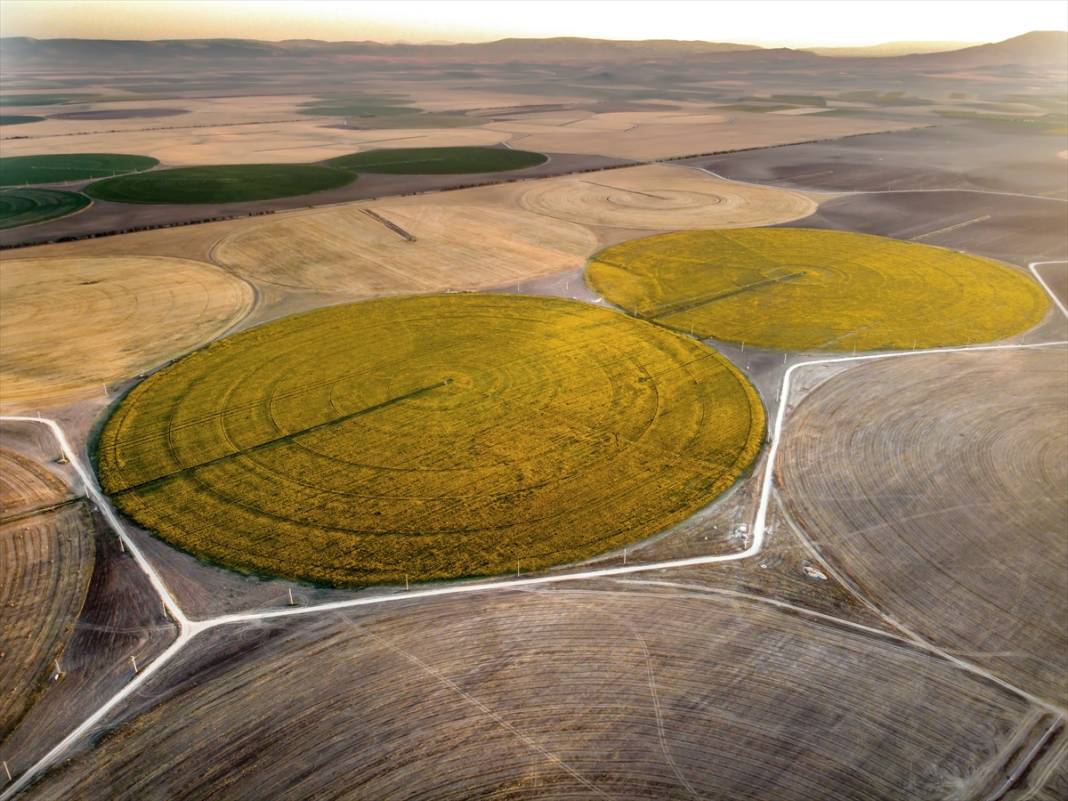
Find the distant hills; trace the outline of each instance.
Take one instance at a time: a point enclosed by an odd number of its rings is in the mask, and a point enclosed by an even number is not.
[[[685,61],[689,64],[706,62],[779,63],[793,61],[808,64],[877,58],[886,66],[893,62],[903,67],[973,68],[978,66],[1067,64],[1068,60],[1068,31],[1037,31],[996,43],[968,46],[958,43],[893,42],[864,48],[767,49],[747,44],[665,40],[622,41],[565,37],[533,39],[515,38],[483,43],[451,44],[386,44],[368,41],[332,42],[313,40],[266,41],[233,39],[169,40],[146,41],[120,40],[0,38],[0,54],[5,66],[158,66],[165,62],[202,65],[251,66],[270,61],[287,60],[322,64],[351,62],[504,64],[513,63],[629,63]]]
[[[932,53],[900,57],[916,64],[925,64],[934,66],[973,67],[1015,64],[1028,66],[1048,64],[1068,65],[1068,31],[1035,31],[999,42],[968,47],[950,52]]]
[[[760,47],[742,44],[665,40],[620,41],[566,37],[535,39],[514,38],[482,43],[440,44],[387,44],[370,41],[330,42],[315,40],[287,40],[274,42],[255,40],[209,39],[162,40],[36,39],[25,37],[0,38],[0,53],[5,59],[82,61],[128,59],[184,58],[201,60],[207,57],[224,61],[275,58],[303,59],[371,59],[498,63],[514,61],[552,62],[662,60],[747,51],[762,51]]]
[[[887,57],[926,53],[955,51],[978,44],[974,42],[933,41],[896,41],[867,46],[845,47],[825,47],[805,48],[810,52],[823,56],[838,57]]]

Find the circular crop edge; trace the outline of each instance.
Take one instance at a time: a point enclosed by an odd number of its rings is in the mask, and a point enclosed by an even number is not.
[[[392,581],[330,581],[296,573],[264,571],[257,566],[222,560],[212,554],[171,541],[139,521],[108,488],[108,473],[102,453],[106,436],[113,425],[119,425],[118,415],[127,400],[142,392],[151,382],[183,360],[218,347],[226,347],[231,340],[283,320],[292,320],[329,309],[383,301],[445,296],[443,292],[364,299],[336,306],[319,307],[259,324],[215,339],[163,364],[118,395],[102,417],[94,425],[88,443],[90,462],[101,488],[122,517],[166,546],[195,558],[202,563],[241,575],[267,580],[289,581],[307,586],[335,589],[360,589],[375,586],[391,586]],[[742,390],[749,413],[749,428],[743,444],[733,462],[713,485],[703,503],[672,516],[662,528],[632,543],[639,543],[669,534],[675,527],[711,506],[740,481],[754,465],[763,447],[767,429],[767,410],[758,389],[729,358],[712,346],[674,330],[630,315],[623,311],[586,302],[552,296],[508,294],[502,297],[518,297],[569,305],[580,305],[605,313],[625,317],[641,325],[647,325],[685,340],[704,350],[726,368]],[[538,571],[557,570],[575,566],[602,557],[616,546],[611,546],[591,554],[572,556],[532,568]],[[470,573],[427,579],[421,583],[444,583],[507,575],[503,573]]]
[[[1044,322],[1053,308],[1051,300],[1040,284],[1017,265],[943,246],[898,239],[883,235],[833,229],[798,227],[783,227],[779,230],[837,234],[891,241],[901,245],[912,245],[944,251],[984,262],[993,267],[1012,274],[1024,280],[1042,300],[1041,311],[1026,325],[998,339],[988,340],[949,342],[927,346],[931,348],[950,347],[1003,341],[1028,332]],[[717,233],[727,231],[762,230],[774,230],[773,226],[752,226],[740,228],[703,229],[687,229],[663,232],[620,242],[603,248],[590,256],[581,270],[585,285],[613,308],[642,320],[638,315],[610,300],[591,274],[589,268],[605,251],[631,243],[679,234]],[[698,341],[712,340],[731,345],[749,344],[755,349],[778,353],[848,353],[852,348],[791,349],[752,344],[749,340],[734,339],[709,336]],[[690,336],[690,329],[672,325],[668,323],[653,323],[661,327],[686,336]],[[895,352],[897,348],[883,350],[857,348],[858,353]]]

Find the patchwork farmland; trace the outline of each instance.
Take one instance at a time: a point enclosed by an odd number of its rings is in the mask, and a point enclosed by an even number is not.
[[[332,42],[3,40],[0,138],[0,799],[653,799],[1051,801],[1068,789],[1068,261],[1064,36],[1041,34],[954,52],[862,58],[702,43],[554,39],[443,46]]]

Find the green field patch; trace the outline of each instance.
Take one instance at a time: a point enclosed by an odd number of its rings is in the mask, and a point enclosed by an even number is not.
[[[424,110],[411,104],[406,96],[394,94],[374,95],[361,95],[357,94],[322,98],[301,104],[297,109],[298,113],[319,116],[368,117],[392,117],[421,114]]]
[[[465,127],[476,127],[484,122],[477,118],[454,113],[440,113],[430,112],[413,115],[364,117],[346,119],[346,127],[359,130],[400,129],[456,128]]]
[[[604,249],[592,258],[586,270],[589,284],[606,299],[637,316],[706,338],[790,351],[899,349],[962,345],[1006,339],[1040,323],[1050,307],[1048,297],[1030,277],[996,262],[933,246],[856,233],[788,228],[754,228],[670,233],[633,240]]]
[[[454,294],[383,299],[320,309],[233,335],[174,363],[136,386],[114,412],[101,433],[96,452],[103,485],[123,511],[165,540],[206,560],[246,572],[347,586],[496,574],[573,562],[645,538],[684,520],[731,486],[753,461],[764,435],[764,412],[758,396],[742,375],[717,352],[688,337],[610,310],[566,300],[504,295]]]
[[[80,210],[89,205],[90,199],[81,194],[57,190],[32,188],[0,189],[0,229],[6,229],[45,221],[62,217]]]
[[[27,94],[16,94],[0,96],[0,108],[11,106],[35,106],[56,105],[81,102],[87,102],[97,97],[91,94],[79,94],[61,93],[35,94],[29,93]]]
[[[898,90],[882,92],[871,90],[859,90],[839,93],[836,99],[852,102],[862,102],[880,106],[901,106],[928,105],[934,102],[928,99],[909,95],[904,90]]]
[[[13,186],[73,182],[146,170],[158,164],[156,159],[144,156],[117,154],[86,153],[51,155],[0,157],[0,186]]]
[[[944,118],[974,121],[988,126],[992,128],[1015,132],[1023,132],[1062,135],[1068,123],[1068,115],[1061,113],[1048,113],[1040,115],[1018,115],[995,113],[963,109],[940,109],[935,112]]]
[[[827,101],[825,97],[820,95],[788,94],[770,94],[769,99],[773,101],[792,104],[802,106],[827,106]]]
[[[18,125],[42,121],[45,118],[40,116],[26,115],[8,115],[0,114],[0,126]]]
[[[263,200],[302,195],[342,186],[355,180],[353,173],[318,165],[288,164],[252,164],[248,165],[217,165],[179,168],[122,176],[93,183],[85,189],[92,197],[120,203],[172,203],[176,204],[221,203]]]
[[[384,149],[367,151],[331,159],[328,164],[339,168],[361,172],[395,174],[458,174],[492,172],[522,169],[544,163],[548,158],[542,154],[503,148],[479,147],[442,147],[436,148]]]

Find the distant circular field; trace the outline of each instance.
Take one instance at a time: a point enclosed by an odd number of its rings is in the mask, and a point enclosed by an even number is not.
[[[608,300],[641,317],[703,337],[781,350],[867,350],[946,346],[1000,340],[1025,331],[1040,322],[1049,309],[1049,300],[1037,283],[1021,273],[993,261],[932,246],[849,232],[783,228],[675,232],[634,240],[605,249],[592,258],[587,269],[588,283]]]
[[[355,180],[355,176],[349,172],[316,165],[292,164],[251,164],[247,165],[219,165],[176,168],[103,180],[89,185],[85,191],[93,197],[114,202],[160,204],[223,203],[261,200],[302,195],[342,186]]]
[[[506,171],[531,167],[545,162],[548,157],[539,153],[502,148],[480,147],[441,147],[433,148],[389,149],[371,150],[331,159],[328,164],[338,168],[360,172],[394,174],[461,174]]]
[[[367,207],[348,204],[266,217],[254,224],[241,226],[214,246],[213,261],[258,282],[358,297],[498,287],[553,273],[579,268],[598,245],[595,236],[585,227],[533,215],[509,206],[396,203]],[[410,242],[381,221],[385,220],[415,238]]]
[[[6,229],[40,222],[65,216],[85,208],[90,202],[89,198],[81,194],[57,190],[32,188],[0,189],[0,229]]]
[[[102,384],[125,379],[182,353],[220,334],[250,309],[254,298],[249,285],[211,264],[178,258],[130,256],[100,257],[5,258],[0,275],[0,293],[4,297],[0,324],[3,358],[0,362],[0,404],[7,409],[40,409],[82,398],[103,395]]]
[[[115,154],[87,153],[31,156],[16,156],[0,158],[0,186],[71,182],[146,170],[158,164],[157,160],[147,156]]]
[[[688,517],[733,484],[755,457],[764,433],[764,416],[759,397],[742,375],[718,353],[688,337],[589,304],[544,297],[454,294],[390,298],[315,310],[234,335],[182,359],[144,381],[119,406],[102,431],[97,453],[104,487],[123,511],[167,541],[200,557],[239,570],[340,585],[356,585],[494,574],[571,562],[652,535]]]
[[[567,221],[604,227],[653,230],[750,226],[785,222],[807,216],[816,210],[816,204],[806,197],[786,190],[728,183],[677,166],[649,165],[620,171],[537,182],[520,197],[520,205],[529,211]]]
[[[189,113],[186,109],[148,107],[147,108],[108,109],[58,113],[50,115],[50,119],[77,120],[96,120],[119,119],[152,118],[176,116]]]
[[[6,115],[0,114],[0,126],[18,125],[42,121],[45,117],[29,115]]]

